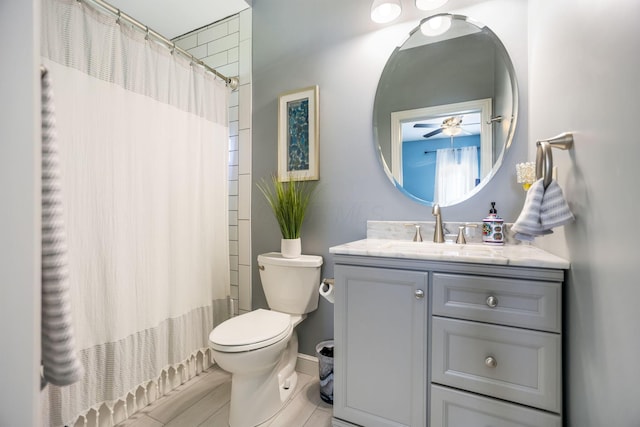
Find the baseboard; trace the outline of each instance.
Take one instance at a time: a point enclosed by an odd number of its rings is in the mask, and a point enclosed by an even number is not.
[[[317,358],[313,356],[305,355],[307,354],[298,353],[296,365],[296,371],[304,374],[316,377],[319,375],[319,362]]]
[[[356,425],[355,425],[333,417],[332,420],[332,427],[356,427]]]

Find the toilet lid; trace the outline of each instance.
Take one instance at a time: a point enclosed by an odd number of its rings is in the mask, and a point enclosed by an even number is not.
[[[292,328],[291,321],[291,316],[287,314],[269,310],[257,309],[257,310],[229,319],[216,327],[209,335],[209,341],[212,348],[219,351],[226,352],[237,352],[248,351],[262,348],[277,342],[283,339],[288,335]]]

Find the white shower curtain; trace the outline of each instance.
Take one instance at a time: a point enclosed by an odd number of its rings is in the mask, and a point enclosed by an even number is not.
[[[477,147],[473,146],[458,148],[438,149],[436,153],[435,187],[434,192],[434,202],[442,205],[446,205],[459,199],[474,188],[476,184],[476,180],[479,176]]]
[[[68,425],[103,406],[111,410],[120,403],[128,413],[147,403],[140,397],[139,386],[154,383],[160,393],[168,370],[178,370],[187,377],[196,358],[202,359],[208,345],[208,332],[227,317],[226,298],[229,292],[228,225],[227,213],[228,103],[229,92],[224,83],[179,55],[174,55],[142,33],[76,0],[43,0],[42,5],[42,57],[53,81],[64,193],[64,216],[68,231],[70,291],[76,342],[86,373],[80,382],[68,387],[48,386],[49,425]]]

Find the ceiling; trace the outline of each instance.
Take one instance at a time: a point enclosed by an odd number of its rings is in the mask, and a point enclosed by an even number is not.
[[[445,118],[451,117],[450,112],[449,114],[431,118],[406,122],[402,124],[402,141],[421,141],[425,140],[423,135],[439,128]],[[481,129],[481,118],[480,113],[473,112],[471,113],[454,114],[463,118],[461,126],[463,133],[459,136],[480,135]],[[429,140],[434,140],[442,138],[450,138],[446,134],[440,133],[429,138]],[[419,123],[431,125],[434,127],[428,128],[416,128],[412,125]]]
[[[105,0],[110,4],[167,38],[171,39],[238,13],[243,10],[249,8],[252,0],[134,0]]]

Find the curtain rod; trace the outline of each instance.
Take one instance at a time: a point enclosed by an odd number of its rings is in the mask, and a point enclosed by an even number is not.
[[[77,0],[78,2],[87,4],[92,3],[99,6],[105,10],[116,16],[117,20],[124,19],[147,34],[148,36],[152,36],[166,45],[172,52],[176,51],[199,65],[200,65],[213,74],[224,80],[229,87],[234,90],[238,87],[239,81],[237,77],[228,77],[209,66],[202,61],[178,46],[176,44],[159,33],[155,31],[119,9],[102,0]]]

